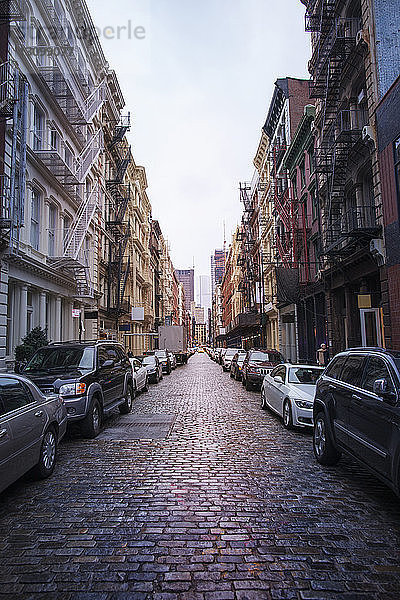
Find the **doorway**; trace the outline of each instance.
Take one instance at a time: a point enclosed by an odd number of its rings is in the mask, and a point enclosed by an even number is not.
[[[380,309],[376,308],[372,308],[368,309],[360,309],[361,327],[361,331],[362,345],[369,347],[380,347],[382,344],[382,336],[380,314]]]

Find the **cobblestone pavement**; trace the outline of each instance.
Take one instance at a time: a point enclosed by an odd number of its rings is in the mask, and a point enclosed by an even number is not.
[[[279,419],[260,409],[259,392],[248,392],[205,355],[196,355],[184,366],[137,398],[134,412],[144,420],[151,413],[175,415],[175,421],[168,439],[117,441],[102,439],[90,441],[71,436],[61,445],[58,466],[52,478],[43,482],[22,479],[0,496],[0,596],[19,599],[38,598],[112,600],[134,599],[179,600],[347,599],[400,599],[400,504],[392,492],[347,459],[336,468],[322,468],[313,460],[310,434],[284,430]],[[106,431],[121,419],[117,416],[106,423]]]

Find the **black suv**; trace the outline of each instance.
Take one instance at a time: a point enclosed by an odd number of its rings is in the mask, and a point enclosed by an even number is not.
[[[122,346],[117,343],[104,341],[86,342],[74,342],[52,343],[39,349],[24,368],[22,374],[34,382],[44,394],[58,393],[63,399],[67,410],[68,422],[80,421],[81,429],[86,438],[95,438],[100,431],[102,418],[118,407],[121,413],[125,414],[131,412],[134,396],[134,388],[131,364]]]
[[[336,355],[317,382],[313,411],[314,423],[313,445],[316,458],[322,465],[333,465],[338,461],[342,451],[350,454],[400,494],[400,352],[374,348],[353,348]]]
[[[270,371],[278,364],[284,362],[284,359],[281,353],[274,349],[250,349],[247,353],[242,366],[242,384],[249,390],[255,387],[260,389],[265,375]]]

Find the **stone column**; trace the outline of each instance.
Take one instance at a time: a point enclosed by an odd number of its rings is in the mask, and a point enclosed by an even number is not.
[[[27,297],[28,287],[25,285],[21,286],[20,296],[19,325],[20,328],[19,333],[19,338],[21,339],[25,337],[27,333]]]
[[[14,283],[12,291],[12,322],[11,326],[12,330],[11,349],[12,354],[15,348],[19,343],[19,330],[20,318],[19,320],[20,312],[20,287]]]
[[[46,293],[42,291],[42,292],[39,293],[39,325],[43,331],[46,327]]]
[[[74,320],[72,317],[73,302],[69,301],[67,304],[67,308],[68,318],[67,320],[68,324],[68,332],[67,339],[69,340],[73,340],[75,336],[74,329]]]
[[[55,300],[55,304],[54,327],[54,341],[61,341],[61,318],[62,300],[60,296],[57,296]]]

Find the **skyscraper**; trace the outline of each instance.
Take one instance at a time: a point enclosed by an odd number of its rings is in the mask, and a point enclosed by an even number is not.
[[[211,307],[210,279],[210,275],[200,275],[197,279],[197,295],[196,293],[197,300],[197,304],[207,309]]]
[[[185,307],[188,312],[190,311],[190,306],[194,299],[194,269],[186,269],[188,270],[177,269],[175,272],[178,279],[183,285],[185,294]]]
[[[211,257],[211,290],[212,296],[214,296],[215,286],[221,282],[224,274],[226,258],[227,254],[226,250],[222,249],[216,249]]]

